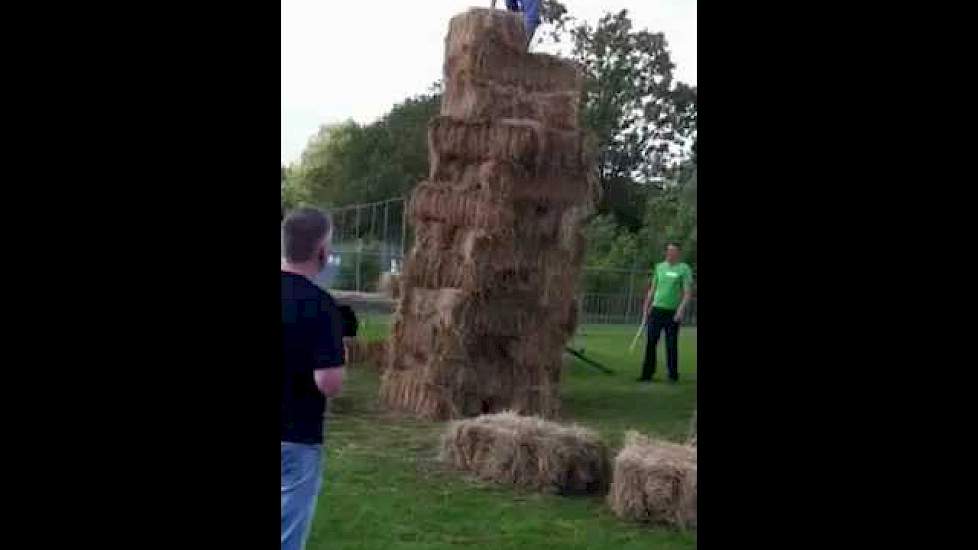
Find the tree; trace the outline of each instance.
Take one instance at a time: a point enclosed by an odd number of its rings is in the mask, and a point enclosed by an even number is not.
[[[441,98],[440,94],[434,93],[410,98],[390,109],[392,110],[369,128],[377,134],[372,153],[370,166],[374,182],[373,189],[366,194],[372,200],[380,200],[395,196],[405,196],[420,181],[429,175],[429,157],[427,147],[427,131],[429,121],[439,112]]]
[[[696,134],[696,89],[673,81],[673,66],[664,35],[643,30],[634,31],[626,9],[614,14],[605,14],[594,28],[585,22],[570,31],[575,43],[573,54],[584,70],[585,80],[582,115],[583,126],[593,133],[599,144],[598,171],[606,197],[605,210],[613,211],[630,228],[637,229],[641,222],[641,204],[651,188],[660,187],[672,168],[686,156]]]
[[[647,266],[661,259],[666,243],[672,241],[678,242],[682,248],[685,261],[695,270],[697,253],[697,217],[696,194],[697,179],[695,161],[685,163],[677,172],[678,176],[674,183],[662,189],[654,190],[647,202],[643,226],[639,233],[640,241],[644,244],[640,262]]]
[[[604,194],[598,211],[613,214],[633,232],[641,227],[646,203],[651,191],[674,177],[673,171],[691,153],[696,137],[696,88],[674,81],[672,63],[664,34],[634,29],[627,10],[606,14],[593,27],[585,22],[579,24],[559,0],[543,0],[541,10],[544,32],[540,32],[538,42],[550,39],[556,44],[569,37],[574,47],[568,55],[580,64],[585,74],[585,88],[582,100],[582,127],[590,131],[598,145],[598,171]]]
[[[427,122],[439,111],[440,95],[433,93],[408,99],[392,108],[390,112],[374,123],[363,126],[351,121],[336,125],[323,126],[309,141],[298,164],[287,169],[283,193],[283,202],[292,205],[304,203],[327,207],[382,200],[407,194],[414,185],[428,175]]]
[[[363,157],[358,153],[366,139],[362,128],[352,121],[339,124],[322,126],[310,140],[302,154],[299,163],[291,170],[286,183],[287,191],[290,199],[300,204],[310,204],[320,206],[331,206],[345,203],[345,198],[351,194],[351,181],[364,161]]]

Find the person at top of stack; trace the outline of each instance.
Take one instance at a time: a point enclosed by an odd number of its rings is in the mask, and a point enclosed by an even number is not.
[[[524,16],[524,25],[527,35],[527,45],[529,46],[536,29],[539,25],[541,21],[540,16],[540,0],[506,0],[506,6],[509,11],[516,12],[522,12]],[[491,8],[495,9],[496,4],[496,0],[491,0]]]

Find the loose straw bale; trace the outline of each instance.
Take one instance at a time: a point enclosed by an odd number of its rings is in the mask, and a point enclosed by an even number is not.
[[[508,159],[517,164],[527,166],[539,165],[545,146],[545,137],[543,128],[540,122],[527,120],[504,120],[489,122],[474,122],[443,116],[437,116],[429,123],[428,140],[431,165],[435,167],[443,160],[460,159],[476,164],[492,159]]]
[[[441,458],[455,467],[472,472],[486,480],[562,494],[577,494],[600,493],[607,488],[609,466],[606,447],[594,432],[576,425],[567,426],[547,421],[535,416],[521,416],[510,411],[452,422],[443,436]]]
[[[400,274],[386,272],[381,275],[378,284],[378,289],[381,294],[395,300],[399,299],[400,283]]]
[[[625,446],[614,460],[613,478],[608,498],[609,505],[616,515],[624,519],[683,527],[696,527],[697,475],[696,448],[652,439],[631,431],[626,434]]]
[[[387,360],[387,340],[368,341],[357,338],[345,338],[344,343],[346,347],[348,365],[369,365],[381,370],[385,368]]]

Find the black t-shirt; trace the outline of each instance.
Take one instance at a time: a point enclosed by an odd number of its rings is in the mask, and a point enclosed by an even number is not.
[[[281,408],[281,441],[320,445],[323,441],[323,425],[326,403],[326,398],[316,386],[313,372],[318,369],[340,367],[344,365],[341,320],[335,303],[331,296],[303,276],[282,271],[283,373]]]

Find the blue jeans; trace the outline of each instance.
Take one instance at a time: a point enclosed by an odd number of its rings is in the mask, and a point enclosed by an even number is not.
[[[308,537],[317,497],[322,481],[322,469],[323,449],[322,445],[311,445],[288,442],[281,442],[281,550],[302,550]]]
[[[540,4],[540,0],[506,0],[507,9],[511,11],[520,11],[524,13],[525,28],[528,36],[528,40],[531,40],[537,27],[540,23],[540,16],[539,12]]]

